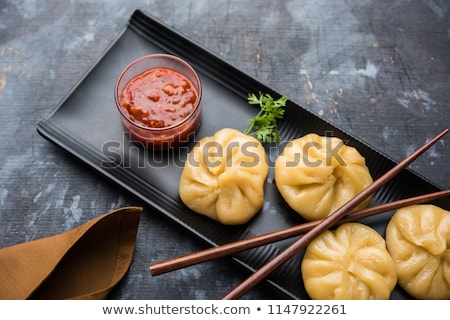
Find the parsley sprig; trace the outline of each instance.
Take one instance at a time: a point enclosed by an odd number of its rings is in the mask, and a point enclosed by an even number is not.
[[[244,133],[255,137],[260,141],[264,143],[280,142],[281,138],[277,126],[277,120],[282,119],[284,115],[287,97],[283,96],[276,100],[269,94],[264,94],[260,92],[258,97],[254,94],[248,94],[248,103],[252,105],[260,105],[260,112],[253,118],[249,120],[249,124]]]

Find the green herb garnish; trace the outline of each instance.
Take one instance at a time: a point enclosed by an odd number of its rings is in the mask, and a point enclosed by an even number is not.
[[[261,110],[259,112],[255,117],[249,120],[249,124],[244,133],[248,135],[256,137],[260,141],[264,143],[279,142],[281,140],[277,126],[277,120],[283,118],[287,101],[287,97],[283,96],[277,100],[273,99],[270,94],[263,94],[260,92],[258,97],[254,94],[248,94],[248,103],[252,105],[259,105]]]

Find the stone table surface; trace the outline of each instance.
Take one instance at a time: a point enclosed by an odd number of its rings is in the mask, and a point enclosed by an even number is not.
[[[0,5],[0,217],[0,248],[48,236],[71,229],[101,214],[119,207],[142,204],[139,200],[92,171],[70,155],[38,134],[35,126],[57,106],[118,36],[135,10],[142,9],[251,76],[263,82],[310,111],[370,145],[395,160],[400,160],[450,125],[450,2],[445,0],[365,0],[359,1],[299,0],[284,1],[212,0],[139,0],[135,1],[1,0]],[[148,271],[149,260],[158,261],[203,249],[205,245],[179,226],[145,206],[139,227],[135,257],[127,275],[111,294],[110,299],[217,299],[247,277],[248,273],[230,259],[224,258],[152,278]],[[411,165],[412,170],[442,188],[450,188],[450,138],[446,137]],[[284,298],[268,286],[259,285],[246,295],[245,299],[274,299]]]

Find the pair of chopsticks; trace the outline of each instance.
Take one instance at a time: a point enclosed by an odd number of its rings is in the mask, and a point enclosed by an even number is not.
[[[150,272],[153,276],[183,268],[213,259],[219,258],[259,246],[297,236],[303,235],[244,281],[221,298],[224,300],[238,299],[265,278],[278,267],[296,254],[320,234],[335,224],[347,222],[410,205],[421,203],[450,195],[450,190],[446,190],[405,199],[368,208],[354,213],[348,214],[365,199],[394,177],[450,131],[446,129],[391,169],[352,199],[325,219],[314,221],[277,231],[215,247],[180,257],[149,265]]]

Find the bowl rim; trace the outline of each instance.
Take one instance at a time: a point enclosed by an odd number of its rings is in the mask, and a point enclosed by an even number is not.
[[[115,102],[116,106],[123,118],[123,119],[127,120],[130,124],[141,129],[156,132],[162,132],[179,127],[197,114],[201,104],[202,94],[202,87],[200,79],[197,73],[193,67],[184,60],[174,55],[161,53],[151,54],[142,56],[134,60],[127,65],[121,72],[119,76],[116,81],[114,91]],[[191,71],[194,76],[195,81],[198,83],[197,97],[195,106],[191,113],[187,117],[176,123],[169,126],[163,127],[151,127],[140,124],[134,121],[127,116],[122,109],[120,102],[119,84],[121,79],[123,78],[125,74],[132,66],[141,61],[146,59],[157,58],[155,57],[164,58],[177,61],[182,64]],[[133,79],[137,76],[151,69],[146,69],[139,74],[131,78]],[[186,75],[178,71],[169,68],[165,68],[167,69],[175,71],[187,77]]]

